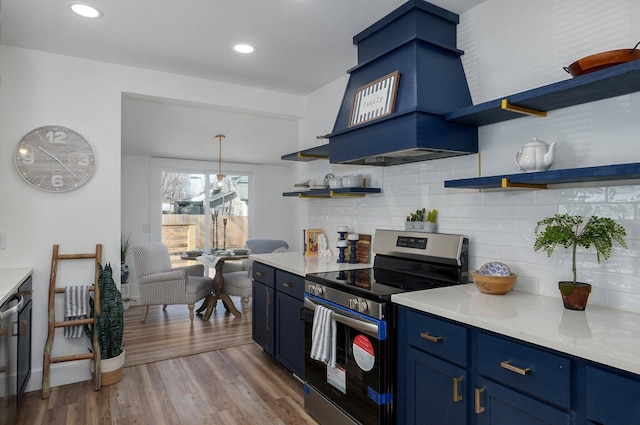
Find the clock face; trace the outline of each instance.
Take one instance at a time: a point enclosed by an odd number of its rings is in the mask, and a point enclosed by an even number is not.
[[[31,185],[39,189],[51,192],[66,192],[78,188],[88,181],[93,174],[95,165],[93,152],[88,142],[79,134],[69,128],[58,126],[43,126],[35,129],[26,134],[19,143],[14,156],[15,165],[21,177]]]

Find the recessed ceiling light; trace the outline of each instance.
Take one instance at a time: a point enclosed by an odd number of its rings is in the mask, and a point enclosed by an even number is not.
[[[254,51],[254,47],[250,45],[246,44],[238,44],[234,46],[234,50],[237,52],[242,53],[251,53]]]
[[[68,6],[73,12],[81,16],[89,18],[98,18],[103,16],[102,11],[91,6],[83,3],[70,3]]]

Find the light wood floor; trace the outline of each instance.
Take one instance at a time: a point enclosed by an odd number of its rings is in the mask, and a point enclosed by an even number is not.
[[[126,367],[119,383],[94,391],[90,381],[52,388],[49,399],[42,401],[40,391],[28,393],[18,415],[17,425],[47,424],[86,425],[96,424],[105,425],[147,424],[151,425],[242,424],[317,424],[304,412],[302,384],[257,345],[252,343],[189,356]],[[204,338],[221,332],[217,326],[200,323],[199,331]],[[222,319],[226,317],[220,306],[210,320]],[[176,313],[168,308],[168,312],[154,312],[178,320]],[[150,309],[148,320],[153,315]],[[229,338],[235,338],[230,332]]]
[[[151,306],[145,322],[140,322],[142,307],[132,307],[125,312],[125,327],[123,342],[126,353],[125,360],[125,366],[131,366],[179,357],[184,355],[195,354],[246,344],[252,343],[251,332],[251,311],[244,313],[238,318],[225,311],[221,301],[208,322],[197,316],[192,324],[189,319],[187,306],[175,305],[167,306],[167,310],[162,310],[162,306]],[[241,304],[239,298],[233,297],[236,305]]]

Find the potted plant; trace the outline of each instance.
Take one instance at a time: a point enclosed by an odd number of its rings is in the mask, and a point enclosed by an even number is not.
[[[96,311],[94,299],[90,298],[91,315],[95,318],[95,325],[85,325],[85,332],[91,341],[93,338],[93,332],[97,331],[97,337],[100,349],[101,367],[101,379],[102,385],[109,385],[120,381],[124,365],[125,355],[122,343],[124,327],[124,311],[121,296],[113,280],[111,267],[108,263],[104,268],[99,263],[99,279],[97,284],[99,292],[100,306],[99,311]]]
[[[421,208],[423,209],[417,209],[415,213],[414,214],[415,218],[414,227],[415,230],[423,230],[424,226],[426,208]]]
[[[433,209],[429,211],[428,211],[426,215],[426,223],[425,221],[424,227],[425,231],[433,233],[437,230],[436,229],[437,209]]]
[[[417,220],[417,217],[415,213],[410,213],[406,218],[405,226],[405,230],[412,230],[416,228],[415,224]]]
[[[602,257],[605,261],[611,256],[613,241],[618,242],[622,247],[627,248],[625,240],[626,232],[623,226],[617,223],[613,219],[595,216],[589,218],[567,214],[557,214],[538,222],[534,230],[536,238],[534,246],[535,251],[542,249],[550,256],[558,245],[572,249],[572,263],[573,281],[559,281],[559,287],[565,308],[573,310],[584,310],[591,290],[591,285],[577,281],[576,256],[578,245],[588,250],[592,245],[596,251],[599,264]]]

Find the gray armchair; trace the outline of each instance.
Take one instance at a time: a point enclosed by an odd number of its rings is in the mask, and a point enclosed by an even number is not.
[[[223,266],[224,292],[229,295],[241,297],[244,311],[248,311],[248,305],[252,292],[251,271],[253,260],[248,259],[244,259],[240,261],[225,261]],[[245,247],[249,249],[251,254],[259,254],[277,252],[287,252],[289,247],[287,242],[282,240],[262,239],[248,239],[246,243]]]
[[[188,305],[190,321],[194,319],[194,304],[212,292],[213,284],[213,279],[204,276],[204,265],[196,265],[179,268],[172,268],[167,247],[160,243],[151,243],[133,247],[131,251],[134,261],[134,270],[138,281],[140,293],[140,302],[144,307],[141,322],[146,319],[149,305],[162,305],[165,309],[167,305],[184,304]]]

